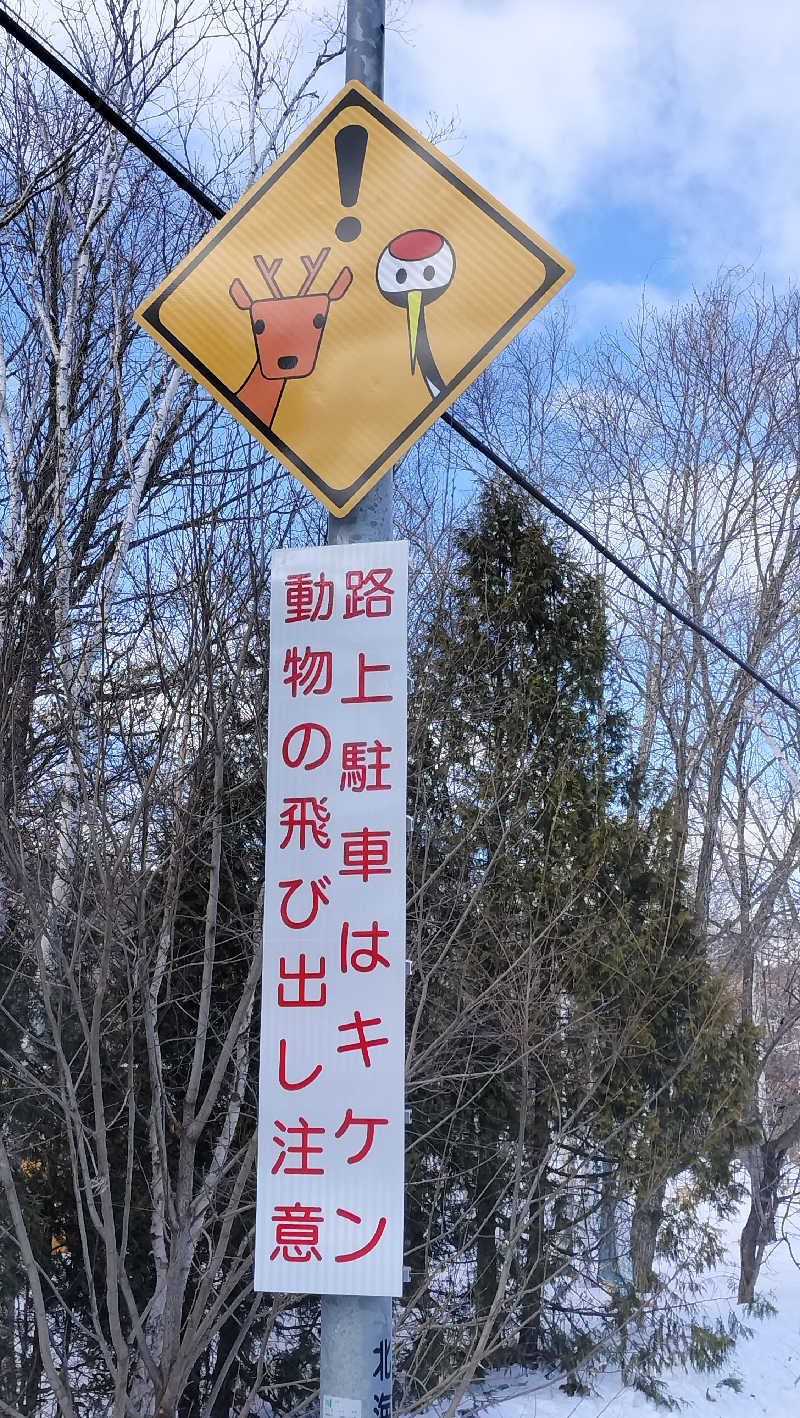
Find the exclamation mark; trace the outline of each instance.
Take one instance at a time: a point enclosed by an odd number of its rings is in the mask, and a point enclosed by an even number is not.
[[[366,152],[368,135],[367,131],[362,125],[349,125],[339,130],[335,137],[335,147],[341,203],[344,208],[352,208],[358,200]],[[344,242],[354,241],[361,233],[361,223],[355,216],[346,216],[339,221],[335,229],[337,238]]]

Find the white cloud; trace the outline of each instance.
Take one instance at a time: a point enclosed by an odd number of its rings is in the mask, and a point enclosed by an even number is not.
[[[800,104],[797,100],[800,8],[795,0],[560,0],[389,0],[386,99],[425,131],[432,110],[445,120],[455,113],[459,138],[442,144],[469,171],[553,241],[569,250],[560,228],[578,222],[598,253],[613,238],[603,218],[611,212],[618,224],[641,217],[651,237],[641,267],[626,270],[624,254],[616,263],[599,259],[589,277],[609,272],[583,293],[602,320],[629,309],[642,276],[685,290],[704,282],[720,268],[744,263],[782,284],[800,269]],[[217,40],[208,53],[202,84],[222,81],[222,94],[213,101],[218,120],[240,98],[230,73],[232,49]],[[344,63],[340,59],[316,77],[314,89],[325,99],[344,81]],[[64,0],[35,0],[43,30],[58,34],[56,15]],[[307,25],[335,7],[331,0],[302,0]],[[311,27],[300,31],[310,54],[315,36]],[[154,11],[156,0],[142,0],[146,12]],[[204,0],[193,0],[199,15],[205,11]]]
[[[568,289],[566,296],[572,308],[571,334],[576,341],[594,338],[602,329],[612,329],[634,320],[641,314],[643,305],[651,309],[665,310],[674,303],[674,295],[648,283],[643,289],[641,282],[607,281],[593,280],[581,285],[579,296],[572,298]]]
[[[465,139],[459,160],[540,228],[576,205],[594,209],[599,202],[644,206],[664,224],[670,247],[682,256],[690,275],[704,275],[718,266],[744,261],[781,275],[800,264],[800,185],[797,174],[800,128],[797,69],[800,50],[800,7],[792,0],[627,0],[417,0],[408,13],[407,41],[391,41],[386,96],[399,106],[413,106],[416,122],[432,106],[442,113],[457,110]]]

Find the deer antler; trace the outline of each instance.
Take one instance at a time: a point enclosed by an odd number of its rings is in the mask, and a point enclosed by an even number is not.
[[[264,279],[273,298],[282,299],[283,295],[275,279],[277,271],[282,262],[282,258],[275,258],[272,263],[268,266],[263,255],[255,255],[254,260],[260,273]]]
[[[298,292],[299,297],[307,294],[316,276],[317,276],[329,254],[331,248],[325,246],[314,260],[309,256],[302,256],[301,259],[306,270],[307,274]]]

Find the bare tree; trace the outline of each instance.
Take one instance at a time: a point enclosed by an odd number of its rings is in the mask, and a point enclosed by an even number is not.
[[[312,1384],[313,1307],[252,1293],[255,1041],[261,911],[266,575],[270,547],[294,538],[322,540],[317,506],[136,330],[131,310],[204,231],[206,221],[53,80],[5,46],[0,244],[4,313],[0,334],[0,688],[0,1080],[5,1108],[0,1130],[0,1299],[10,1365],[0,1375],[1,1413],[226,1418],[297,1403]],[[410,1239],[416,1283],[400,1321],[412,1358],[406,1393],[411,1407],[450,1388],[453,1408],[479,1365],[510,1355],[541,1357],[567,1279],[590,1285],[598,1262],[602,1173],[652,1214],[636,1259],[643,1291],[677,1151],[667,1135],[666,1099],[691,1072],[692,1047],[674,1054],[659,1081],[635,1094],[628,1074],[653,998],[601,973],[621,941],[652,971],[665,966],[679,913],[667,899],[658,932],[638,930],[605,878],[602,852],[565,872],[559,821],[575,760],[500,734],[504,664],[496,663],[486,745],[461,743],[462,763],[420,796],[412,850],[415,977],[408,1075],[428,1131],[414,1138],[414,1185],[431,1208]],[[790,457],[796,304],[718,289],[688,312],[644,319],[630,341],[599,351],[577,387],[570,377],[566,324],[556,316],[478,382],[470,406],[494,441],[580,504],[582,480],[592,471],[591,513],[608,535],[702,618],[743,627],[741,648],[772,674],[794,669],[796,458]],[[742,1020],[770,1021],[758,1098],[763,1136],[749,1151],[757,1210],[752,1255],[757,1262],[795,1120],[787,1080],[795,1019],[793,872],[800,830],[790,792],[791,726],[687,636],[630,604],[610,580],[619,681],[632,708],[639,765],[658,764],[674,784],[678,841],[665,881],[694,870],[697,913],[715,956],[743,973]],[[335,17],[310,32],[291,0],[180,1],[147,22],[130,0],[97,0],[88,13],[63,6],[58,33],[79,67],[131,117],[144,123],[222,199],[232,198],[283,147],[318,101],[317,75],[342,48]],[[451,529],[464,463],[442,429],[406,460],[399,493],[415,554],[415,628],[427,636],[455,564]],[[587,758],[602,761],[614,709],[592,699]],[[608,803],[586,796],[587,823],[602,836]],[[531,781],[547,781],[560,810],[530,794]],[[635,811],[616,814],[614,830],[636,832]],[[549,707],[557,723],[570,693],[562,686]],[[733,1032],[723,995],[711,1014]],[[520,724],[533,723],[535,703],[521,700]],[[447,1350],[461,1354],[455,1390]]]
[[[252,1193],[255,1126],[253,1016],[260,966],[261,742],[266,570],[270,545],[319,522],[308,498],[136,330],[132,309],[201,233],[207,221],[69,93],[5,45],[0,255],[5,311],[0,338],[0,429],[3,463],[0,587],[1,766],[0,783],[4,949],[0,1075],[8,1105],[0,1131],[3,1253],[14,1259],[4,1321],[12,1364],[0,1396],[7,1413],[212,1414],[249,1413],[270,1376],[267,1348],[284,1304],[252,1293]],[[219,55],[218,16],[189,0],[146,23],[135,5],[109,0],[80,15],[65,6],[60,29],[78,66],[133,119],[159,117],[162,138],[191,158],[197,110],[203,103],[191,66]],[[243,11],[241,25],[263,27],[256,67],[271,53],[276,82],[253,94],[246,137],[194,159],[231,191],[248,178],[253,132],[271,130],[275,151],[314,98],[309,78],[341,48],[334,23],[306,74],[269,47],[273,21],[283,42],[299,16],[285,3]],[[244,51],[250,41],[228,6],[226,26]]]
[[[797,440],[797,358],[800,303],[796,290],[779,296],[745,279],[726,277],[684,305],[663,314],[646,308],[629,330],[604,340],[588,356],[572,399],[576,438],[556,473],[584,518],[656,586],[790,693],[797,680],[800,477]],[[798,957],[791,924],[796,916],[796,870],[800,846],[794,716],[701,640],[608,571],[605,582],[616,620],[619,674],[638,728],[633,748],[642,771],[663,773],[676,806],[682,839],[680,857],[693,874],[696,912],[712,955],[740,975],[742,1019],[757,1022],[763,1033],[762,1078],[750,1107],[754,1141],[746,1153],[753,1205],[742,1239],[741,1300],[752,1299],[763,1247],[773,1230],[781,1167],[800,1134],[800,1108],[785,1093],[774,1107],[771,1059],[795,1037],[800,1017],[794,983]]]

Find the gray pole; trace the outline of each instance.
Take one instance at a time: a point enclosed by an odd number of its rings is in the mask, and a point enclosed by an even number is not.
[[[379,97],[383,97],[385,0],[347,0],[346,79],[357,79]],[[392,539],[393,474],[390,469],[349,514],[342,518],[328,517],[328,545],[335,545]],[[365,1411],[363,1418],[369,1418]]]
[[[320,1375],[321,1418],[391,1418],[391,1356],[392,1304],[391,1297],[323,1296],[321,1300],[321,1342]],[[382,98],[383,94],[385,0],[347,0],[346,80],[357,79]],[[347,517],[328,519],[328,545],[392,540],[393,475],[390,469]]]

